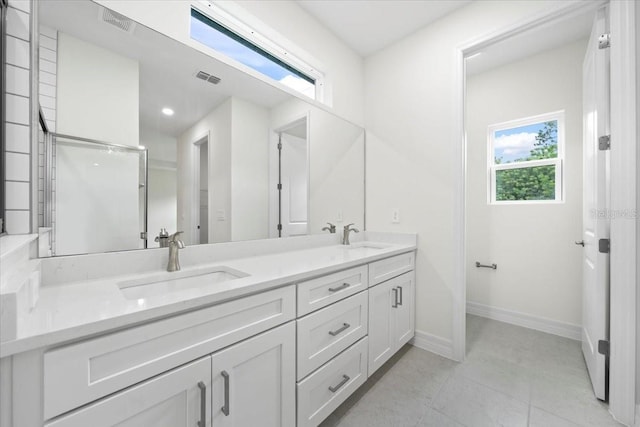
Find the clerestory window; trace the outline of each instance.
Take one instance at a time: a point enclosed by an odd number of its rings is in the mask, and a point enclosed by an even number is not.
[[[269,42],[269,47],[261,46],[248,38],[263,39],[253,30],[241,28],[239,23],[237,29],[231,29],[232,25],[228,23],[225,25],[196,9],[192,8],[191,14],[190,37],[195,40],[245,65],[282,84],[295,90],[312,99],[317,99],[319,73],[311,67],[307,65],[273,42]],[[239,33],[248,33],[247,38]]]

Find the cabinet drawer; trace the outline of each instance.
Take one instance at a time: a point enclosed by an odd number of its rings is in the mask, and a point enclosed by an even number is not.
[[[354,294],[364,290],[368,285],[368,270],[366,265],[298,283],[298,316],[302,316],[316,310]]]
[[[82,427],[140,426],[196,426],[201,419],[203,410],[205,420],[211,417],[211,401],[203,400],[201,386],[205,387],[204,393],[211,391],[211,357],[206,357],[175,369],[66,415],[46,424],[45,427]]]
[[[368,304],[368,293],[364,291],[302,318],[297,321],[298,368],[297,379],[301,379],[367,334]]]
[[[321,422],[367,380],[367,358],[368,338],[365,337],[323,366],[297,385],[298,413],[298,427],[316,426]]]
[[[369,264],[369,286],[372,286],[414,269],[415,265],[415,251],[395,256],[375,262]]]
[[[44,354],[44,416],[48,419],[185,363],[295,318],[295,286],[288,286],[232,301],[82,342],[50,351]]]

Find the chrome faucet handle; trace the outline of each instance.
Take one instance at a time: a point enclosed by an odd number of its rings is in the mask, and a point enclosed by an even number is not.
[[[350,232],[352,231],[358,234],[359,230],[355,228],[351,228],[354,224],[352,223],[345,226],[344,227],[343,237],[342,244],[345,245],[350,245],[349,236]]]
[[[179,237],[180,234],[183,234],[183,231],[178,231],[169,236],[168,239],[169,244],[173,243],[176,244],[179,249],[183,249],[186,245],[184,243]]]
[[[347,224],[349,225],[344,226],[344,230],[347,231],[352,231],[356,233],[360,232],[359,231],[359,230],[354,227],[355,228],[349,228],[355,224],[353,223]]]

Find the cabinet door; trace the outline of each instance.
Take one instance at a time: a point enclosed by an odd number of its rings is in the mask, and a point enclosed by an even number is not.
[[[46,424],[46,427],[108,427],[117,425],[119,427],[181,427],[210,426],[211,407],[209,394],[211,387],[211,358],[207,356],[201,359],[166,373],[74,412]]]
[[[213,381],[213,399],[212,424],[217,427],[245,427],[249,426],[272,427],[295,427],[295,321],[286,324],[240,343],[212,355]]]
[[[391,357],[394,352],[393,324],[392,324],[395,301],[395,296],[394,285],[392,281],[388,281],[373,287],[369,288],[369,353],[368,376],[370,376]]]
[[[398,350],[412,338],[414,337],[415,331],[415,271],[404,274],[392,280],[394,288],[398,291],[398,306],[393,313],[395,317],[393,334],[395,342],[394,345],[394,353]]]

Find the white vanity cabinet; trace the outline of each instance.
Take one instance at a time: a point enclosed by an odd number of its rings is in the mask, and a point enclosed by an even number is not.
[[[411,251],[347,270],[331,274],[298,284],[297,357],[297,427],[315,427],[320,423],[366,381],[368,377],[414,336],[415,253]]]
[[[0,399],[0,406],[11,408],[11,414],[0,418],[0,426],[41,427],[152,427],[316,427],[366,381],[368,377],[414,336],[415,252],[408,249],[386,257],[377,256],[374,262],[346,260],[323,269],[323,275],[301,274],[298,282],[285,282],[283,277],[277,287],[251,292],[211,305],[197,307],[118,329],[92,331],[93,324],[87,323],[87,335],[18,353],[1,360],[0,370],[11,385],[11,399]]]
[[[45,427],[108,427],[116,425],[120,427],[147,427],[154,426],[181,427],[234,426],[295,427],[295,322],[290,322],[225,349],[165,373],[49,422]]]
[[[410,271],[369,288],[369,352],[368,375],[370,376],[415,335],[415,271]]]

